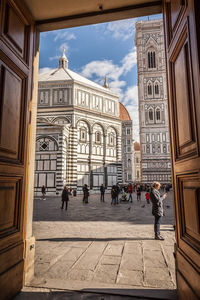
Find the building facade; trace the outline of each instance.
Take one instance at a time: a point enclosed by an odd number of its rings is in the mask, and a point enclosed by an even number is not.
[[[171,173],[170,150],[168,115],[167,93],[166,76],[165,50],[164,47],[164,32],[162,20],[152,20],[150,21],[141,21],[136,23],[136,32],[135,41],[137,49],[138,88],[139,110],[140,141],[141,149],[141,170],[142,182],[149,184],[156,180],[162,183],[171,183]]]
[[[140,144],[138,142],[134,142],[133,145],[133,182],[138,183],[142,182],[141,181],[141,155]]]
[[[122,122],[122,180],[124,184],[126,184],[133,181],[133,153],[132,148],[133,132],[132,121],[128,112],[124,105],[120,102],[120,119]]]
[[[59,61],[59,68],[39,76],[38,97],[37,134],[36,147],[35,182],[35,191],[36,195],[41,194],[41,188],[44,184],[48,195],[60,194],[65,184],[81,192],[83,184],[87,184],[94,192],[99,190],[99,186],[103,183],[108,190],[113,184],[122,183],[121,138],[121,121],[119,117],[119,96],[110,91],[105,81],[104,88],[72,71],[68,67],[68,61],[64,52]]]

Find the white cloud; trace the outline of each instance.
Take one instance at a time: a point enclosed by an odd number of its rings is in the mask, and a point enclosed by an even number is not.
[[[123,74],[127,74],[137,63],[137,57],[136,48],[134,48],[133,51],[129,52],[123,59],[122,62]]]
[[[70,33],[66,30],[57,30],[59,31],[55,31],[55,36],[54,41],[58,41],[56,40],[61,39],[64,41],[68,41],[74,39],[76,39],[76,35],[75,37],[74,33]]]
[[[57,55],[56,56],[50,57],[49,58],[50,61],[57,60],[61,57]]]
[[[136,50],[134,47],[133,51],[129,52],[121,61],[121,65],[114,64],[112,60],[94,61],[92,61],[84,66],[82,69],[82,74],[83,76],[94,80],[93,76],[94,78],[95,76],[95,81],[99,83],[103,83],[103,79],[105,76],[108,78],[108,82],[111,89],[112,90],[118,94],[119,94],[120,98],[123,96],[122,93],[122,89],[126,84],[125,80],[120,80],[120,77],[127,74],[137,63],[136,54]]]
[[[129,86],[125,92],[124,94],[123,103],[126,105],[131,104],[135,106],[136,105],[138,105],[138,88],[135,84],[135,86]]]
[[[136,18],[134,19],[125,19],[127,20],[116,21],[108,23],[106,30],[106,33],[110,33],[113,37],[113,38],[117,39],[126,40],[130,38],[131,37],[133,37],[135,29],[135,24],[137,20]]]
[[[54,69],[46,67],[42,68],[39,69],[39,74],[41,74],[49,72],[54,70]]]

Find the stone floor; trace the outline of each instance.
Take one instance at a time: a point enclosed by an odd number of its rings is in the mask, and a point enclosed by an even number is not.
[[[142,193],[142,201],[137,203],[135,193],[133,203],[121,203],[115,206],[110,205],[110,195],[106,195],[105,203],[99,202],[99,195],[91,195],[88,204],[83,204],[81,196],[70,197],[68,211],[60,209],[61,199],[49,197],[44,201],[39,198],[35,199],[33,231],[36,240],[35,277],[28,288],[24,289],[25,294],[31,292],[33,288],[42,289],[42,293],[48,291],[45,296],[54,294],[53,299],[62,299],[54,290],[68,290],[81,291],[85,293],[78,293],[69,299],[128,299],[133,296],[143,299],[176,299],[175,292],[176,287],[173,251],[175,241],[173,227],[173,214],[172,191],[165,200],[165,214],[161,228],[165,241],[154,241],[153,226],[153,217],[151,213],[151,205],[146,203]],[[63,299],[68,299],[66,294]],[[116,298],[107,298],[112,296]],[[33,297],[28,299],[37,299]]]

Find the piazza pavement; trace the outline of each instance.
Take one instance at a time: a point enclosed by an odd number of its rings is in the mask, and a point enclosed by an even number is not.
[[[93,299],[97,300],[144,299],[176,299],[176,286],[174,256],[173,257],[175,239],[173,205],[173,198],[171,190],[164,202],[165,215],[161,227],[161,231],[164,241],[154,240],[153,224],[154,218],[151,213],[151,204],[147,204],[143,192],[139,203],[136,199],[137,194],[133,193],[133,203],[121,202],[117,205],[111,205],[110,193],[105,195],[105,202],[100,202],[100,194],[90,195],[88,204],[83,204],[81,194],[75,197],[70,196],[68,210],[61,210],[61,197],[47,197],[45,201],[38,197],[34,200],[33,233],[36,239],[35,254],[35,276],[31,283],[17,296],[15,300],[32,299],[63,299],[78,300]]]

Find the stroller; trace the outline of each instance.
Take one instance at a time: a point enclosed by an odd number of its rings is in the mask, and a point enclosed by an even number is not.
[[[118,200],[121,202],[128,202],[127,193],[125,192],[123,192],[120,199]]]

